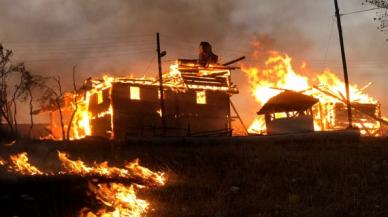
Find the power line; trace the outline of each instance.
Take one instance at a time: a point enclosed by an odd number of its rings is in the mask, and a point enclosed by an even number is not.
[[[370,11],[376,10],[379,9],[383,9],[381,8],[380,8],[376,7],[378,8],[374,8],[362,10],[354,11],[346,13],[339,14],[342,16],[348,15],[352,14],[365,12]]]
[[[330,30],[329,37],[326,48],[323,61],[322,65],[322,69],[325,66],[326,62],[329,49],[331,42],[333,30],[334,24],[334,19],[332,19]]]
[[[149,62],[148,66],[146,68],[143,73],[144,74],[146,74],[151,66],[154,60],[155,60],[155,56],[153,56]]]
[[[145,35],[141,35],[139,34],[137,35],[122,35],[118,36],[102,37],[99,38],[93,37],[78,38],[61,40],[53,40],[55,39],[49,40],[45,40],[44,43],[49,44],[65,43],[74,42],[91,41],[95,40],[95,41],[114,40],[112,39],[116,40],[122,38],[127,38],[125,39],[134,38],[139,38],[142,40],[148,38],[147,40],[150,40],[148,39],[154,36],[149,34]],[[42,43],[42,41],[9,41],[5,40],[1,42],[3,43],[16,44],[35,44]]]
[[[99,47],[120,46],[126,45],[129,46],[135,46],[150,45],[152,41],[148,40],[143,40],[141,41],[126,41],[116,42],[118,41],[112,42],[99,42],[79,43],[72,43],[67,43],[47,44],[43,44],[15,45],[17,44],[13,45],[11,43],[10,47],[14,48],[25,49],[32,49],[36,48],[43,49],[51,49],[74,48],[78,48]]]
[[[152,52],[155,52],[152,50],[148,50],[144,51],[132,52],[127,52],[115,53],[108,55],[107,54],[103,55],[94,55],[86,56],[81,58],[78,56],[57,57],[53,58],[47,58],[43,57],[34,59],[25,59],[15,58],[19,61],[28,62],[38,62],[43,61],[41,62],[50,61],[60,61],[72,59],[83,59],[81,60],[87,59],[106,58],[129,55],[134,54],[144,54]]]
[[[15,50],[14,54],[21,55],[56,55],[54,54],[62,55],[78,53],[92,53],[90,52],[99,53],[114,53],[120,51],[136,51],[151,50],[153,49],[149,46],[145,47],[136,47],[138,48],[124,47],[117,48],[113,47],[101,48],[80,49],[65,49],[59,50],[61,49],[53,50],[41,50],[39,49],[35,50],[23,51]]]

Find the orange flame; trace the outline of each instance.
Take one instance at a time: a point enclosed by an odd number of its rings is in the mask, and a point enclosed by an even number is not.
[[[134,185],[126,186],[122,184],[116,183],[112,183],[110,184],[96,184],[98,185],[89,184],[89,189],[95,194],[97,199],[105,205],[109,207],[113,211],[108,211],[103,208],[99,209],[96,213],[94,213],[85,209],[80,212],[80,217],[117,217],[122,216],[135,217],[139,217],[144,215],[149,208],[149,204],[147,201],[137,198]]]
[[[91,211],[87,208],[83,208],[80,212],[79,217],[118,217],[122,216],[135,217],[143,216],[148,211],[150,204],[145,200],[137,198],[136,193],[136,189],[141,189],[147,187],[142,185],[132,184],[128,186],[120,183],[96,184],[89,182],[89,190],[97,197],[95,198],[110,209],[101,208],[95,213]],[[65,170],[58,173],[59,174],[73,174],[85,176],[86,175],[95,175],[112,178],[117,177],[125,178],[136,177],[146,181],[147,184],[161,186],[165,184],[166,178],[163,173],[154,172],[140,165],[138,159],[126,164],[125,168],[109,167],[108,162],[104,162],[99,164],[94,163],[94,166],[88,166],[83,161],[79,160],[74,161],[69,159],[67,153],[58,152],[58,156]],[[47,175],[44,173],[34,166],[30,165],[28,161],[27,153],[25,152],[10,156],[12,165],[9,170],[25,175]],[[1,165],[5,165],[6,161],[0,161]]]
[[[74,161],[69,159],[67,154],[65,153],[58,152],[58,156],[64,168],[66,169],[67,173],[83,175],[95,175],[107,177],[115,177],[128,178],[133,177],[140,178],[144,180],[150,181],[154,184],[159,185],[164,185],[166,180],[164,173],[157,173],[150,170],[144,167],[139,165],[139,161],[138,158],[124,166],[126,168],[110,167],[106,161],[101,163],[94,163],[94,166],[87,166],[83,161],[79,160]]]
[[[10,158],[12,162],[13,166],[10,167],[10,170],[13,171],[17,172],[24,175],[41,175],[45,174],[36,167],[31,165],[28,161],[28,157],[26,152],[24,152],[19,154],[13,155],[11,155]]]
[[[273,51],[265,62],[263,66],[242,66],[242,71],[246,73],[250,83],[252,94],[261,107],[271,98],[275,96],[284,90],[291,90],[303,93],[319,99],[320,103],[313,108],[314,114],[314,126],[315,130],[330,130],[335,128],[336,118],[334,111],[334,107],[336,103],[342,104],[345,97],[345,85],[334,73],[327,69],[322,73],[314,75],[311,79],[307,76],[296,72],[292,64],[292,58],[285,54]],[[350,85],[350,99],[352,103],[375,104],[377,108],[378,101],[363,92],[364,88],[360,88],[356,85]],[[248,130],[251,133],[266,134],[266,129],[264,117],[259,116],[253,120]],[[354,125],[365,129],[360,132],[366,134],[366,128],[375,129],[380,129],[380,123],[373,119],[359,119],[354,121]],[[300,68],[303,72],[307,71],[307,63],[303,62]],[[283,114],[276,114],[281,117],[286,116]],[[322,90],[329,92],[330,94],[323,93]]]

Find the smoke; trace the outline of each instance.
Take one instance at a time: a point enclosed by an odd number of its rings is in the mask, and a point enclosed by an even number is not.
[[[287,0],[276,2],[269,0],[222,0],[113,0],[109,1],[93,0],[32,0],[28,1],[18,0],[0,0],[0,41],[8,48],[14,50],[16,60],[26,62],[28,68],[33,72],[44,75],[61,75],[65,89],[72,89],[72,66],[77,65],[76,79],[79,83],[87,77],[99,77],[106,73],[113,75],[120,75],[151,76],[156,74],[155,32],[160,32],[161,36],[162,49],[167,51],[167,56],[163,60],[163,69],[167,70],[172,61],[178,58],[196,58],[199,41],[209,41],[213,46],[213,51],[220,56],[220,61],[224,62],[245,55],[249,56],[252,52],[252,43],[255,37],[268,37],[263,46],[287,53],[295,59],[304,59],[318,62],[312,67],[321,67],[333,19],[333,3],[329,1]],[[254,100],[250,95],[248,81],[241,71],[233,71],[233,80],[240,88],[242,94],[234,97],[240,110],[246,106],[255,107]],[[351,28],[358,29],[347,39],[349,44],[357,44],[363,52],[370,47],[370,35],[354,24]],[[327,60],[328,64],[338,65],[338,53],[333,49],[329,49],[327,59],[335,59],[334,64]],[[339,6],[351,9],[362,3],[353,1]],[[337,35],[332,35],[331,48],[337,45]],[[359,25],[368,21],[356,22],[366,17],[359,17],[351,20]],[[383,47],[375,52],[377,56],[382,53]],[[359,42],[369,38],[361,47]]]
[[[304,44],[301,32],[288,23],[282,23],[283,16],[272,15],[270,20],[259,17],[253,23],[248,17],[258,16],[247,9],[256,8],[258,13],[264,8],[270,8],[271,4],[267,1],[257,5],[257,1],[209,0],[121,0],[109,1],[87,0],[80,1],[76,0],[36,0],[32,1],[10,0],[1,0],[0,39],[7,47],[13,49],[18,60],[25,61],[34,69],[42,73],[70,74],[73,65],[78,64],[83,76],[87,76],[108,71],[114,74],[133,73],[143,73],[146,69],[145,65],[155,56],[155,33],[160,31],[162,38],[162,48],[168,51],[167,59],[171,60],[181,57],[196,57],[199,42],[205,40],[213,44],[214,49],[224,60],[243,55],[249,46],[249,41],[254,32],[268,32],[272,37],[277,38],[287,32],[287,37],[283,37],[288,47]],[[285,8],[290,7],[290,0],[281,6]],[[289,43],[296,39],[299,43]],[[149,71],[155,71],[152,66]],[[268,27],[273,25],[277,28]]]

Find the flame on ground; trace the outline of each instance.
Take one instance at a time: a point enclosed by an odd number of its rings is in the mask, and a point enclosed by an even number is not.
[[[135,185],[130,185],[129,187],[119,183],[101,184],[95,185],[91,183],[89,185],[89,189],[95,194],[97,199],[106,206],[110,208],[110,211],[104,208],[99,209],[95,214],[87,209],[80,210],[80,217],[138,217],[143,216],[149,208],[149,203],[145,200],[137,198],[135,190]]]
[[[133,185],[127,186],[119,183],[101,184],[97,184],[97,185],[90,183],[88,188],[96,195],[96,199],[103,203],[104,205],[110,207],[109,211],[103,208],[94,213],[91,211],[85,211],[88,209],[83,209],[80,213],[81,217],[116,217],[122,216],[135,217],[142,216],[147,211],[149,204],[147,201],[137,198],[134,186],[138,188],[142,188],[145,186],[138,185]],[[110,167],[106,161],[98,164],[95,162],[93,167],[86,165],[83,161],[79,160],[74,161],[69,159],[67,154],[65,153],[58,152],[58,156],[63,166],[68,173],[83,175],[96,175],[110,177],[119,177],[126,178],[135,177],[143,179],[152,185],[157,185],[161,186],[165,184],[166,178],[163,173],[156,173],[140,165],[139,164],[139,160],[137,159],[125,165],[126,168]]]
[[[26,152],[24,152],[22,153],[9,156],[12,163],[12,165],[9,169],[18,173],[25,175],[41,175],[45,174],[36,167],[32,165],[28,162],[28,157]]]
[[[106,161],[101,163],[94,163],[94,166],[87,166],[83,161],[79,160],[70,160],[67,153],[58,152],[58,156],[61,162],[67,173],[82,175],[95,175],[109,177],[114,177],[129,178],[133,177],[140,178],[147,181],[157,185],[164,185],[166,180],[164,173],[157,173],[150,170],[140,165],[138,159],[135,160],[126,164],[124,168],[110,167]]]
[[[136,190],[146,188],[146,186],[135,184],[126,185],[114,182],[102,184],[89,182],[89,190],[95,195],[96,199],[108,208],[101,208],[96,212],[91,211],[89,208],[83,208],[78,215],[81,217],[139,217],[144,216],[149,209],[150,205],[146,200],[138,198],[136,194]],[[61,171],[57,174],[72,174],[84,176],[89,175],[94,175],[112,178],[116,177],[127,178],[134,177],[142,179],[148,184],[152,186],[163,186],[166,181],[166,176],[162,173],[153,172],[147,168],[140,165],[138,159],[126,164],[124,168],[110,167],[107,162],[99,163],[101,164],[94,163],[94,166],[89,166],[80,160],[73,161],[68,158],[68,154],[63,152],[58,152],[58,156],[65,171]],[[11,172],[19,173],[25,175],[48,175],[32,165],[28,161],[28,157],[26,152],[21,153],[10,156],[11,164],[9,168]],[[0,159],[0,165],[6,165],[7,162]]]

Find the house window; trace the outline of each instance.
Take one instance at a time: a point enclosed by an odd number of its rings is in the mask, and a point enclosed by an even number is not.
[[[103,94],[102,90],[100,91],[98,91],[97,94],[97,103],[99,104],[103,103]]]
[[[140,100],[140,89],[139,87],[131,86],[130,87],[130,99],[133,100]]]
[[[205,104],[207,103],[206,98],[206,92],[204,91],[197,91],[196,94],[196,100],[197,104]]]

